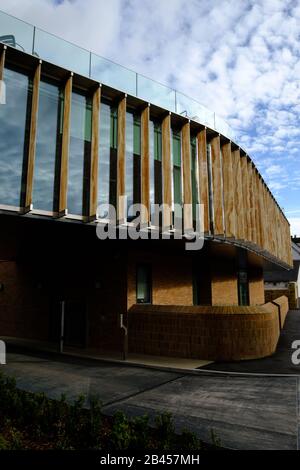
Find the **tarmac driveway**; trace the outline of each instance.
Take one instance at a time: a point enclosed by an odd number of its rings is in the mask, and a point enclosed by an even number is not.
[[[9,375],[15,376],[19,387],[26,390],[44,392],[50,397],[57,398],[64,392],[70,401],[82,393],[87,397],[97,394],[103,404],[103,412],[109,415],[120,409],[131,415],[141,415],[147,413],[151,419],[160,412],[167,411],[172,413],[177,429],[187,428],[194,431],[204,440],[209,442],[212,428],[224,447],[239,449],[298,449],[299,401],[299,380],[297,376],[274,377],[221,374],[214,374],[208,371],[200,371],[181,373],[84,359],[61,357],[52,354],[26,353],[15,353],[9,352],[7,356],[7,365],[1,366],[0,370]]]

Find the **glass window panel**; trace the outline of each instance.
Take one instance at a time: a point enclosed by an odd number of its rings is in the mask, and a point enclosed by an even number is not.
[[[62,39],[37,28],[36,27],[35,36],[35,45],[34,43],[35,54],[39,56],[42,59],[50,62],[82,75],[89,76],[90,58],[90,52]]]
[[[69,157],[68,184],[68,213],[76,215],[84,215],[84,210],[87,201],[83,199],[89,194],[86,188],[89,176],[88,173],[91,145],[91,122],[92,112],[91,99],[78,93],[72,92],[71,120],[70,146]]]
[[[246,270],[240,270],[238,273],[238,291],[239,305],[249,305],[249,291],[248,274]]]
[[[153,205],[156,204],[162,205],[162,141],[161,124],[154,121],[150,120],[150,195],[151,217],[154,211]]]
[[[128,220],[132,219],[135,214],[129,210],[130,206],[141,202],[141,129],[140,116],[136,115],[131,112],[126,112],[126,184],[127,206],[127,216]]]
[[[182,194],[181,173],[181,132],[176,132],[172,130],[172,150],[173,172],[173,204],[182,205]],[[175,218],[181,218],[182,214],[182,209],[175,206],[175,210],[174,214]]]
[[[59,183],[56,178],[56,162],[59,158],[61,149],[61,122],[63,111],[63,98],[62,91],[58,86],[42,81],[41,80],[40,86],[36,149],[33,191],[33,208],[48,211],[56,210],[56,200],[54,203],[55,189],[55,185]]]
[[[158,105],[171,111],[175,111],[175,91],[168,87],[152,80],[143,76],[138,74],[138,97],[150,102]]]
[[[117,109],[105,103],[101,103],[100,118],[100,137],[99,160],[98,185],[98,204],[112,204],[116,209],[117,174]],[[107,218],[109,215],[107,210],[104,212],[100,211],[99,216],[101,218]]]
[[[91,78],[95,79],[102,83],[112,87],[116,88],[125,92],[131,95],[136,96],[136,73],[120,65],[114,63],[102,57],[98,56],[94,54],[91,54]]]
[[[6,104],[0,104],[0,157],[1,161],[0,170],[0,204],[4,204],[14,206],[20,206],[20,200],[22,180],[23,164],[23,157],[27,155],[30,121],[30,109],[32,93],[32,83],[28,76],[18,72],[5,68],[4,73],[4,78],[6,85]]]
[[[0,12],[0,41],[8,45],[31,54],[33,45],[33,37],[34,27],[14,17],[3,12]]]
[[[146,265],[141,265],[137,267],[137,284],[136,282],[137,289],[137,293],[136,295],[137,299],[137,303],[151,303],[151,270],[150,266]]]

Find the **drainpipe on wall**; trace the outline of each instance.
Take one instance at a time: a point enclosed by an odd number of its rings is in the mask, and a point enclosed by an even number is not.
[[[59,351],[61,353],[63,353],[64,339],[64,329],[65,311],[65,301],[61,301],[61,317],[60,332]]]

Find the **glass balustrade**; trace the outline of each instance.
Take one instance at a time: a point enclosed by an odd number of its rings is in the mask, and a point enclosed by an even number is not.
[[[34,50],[34,54],[45,60],[56,64],[69,70],[85,76],[89,76],[90,58],[90,52],[75,45],[37,28],[35,30]]]
[[[12,16],[2,12],[0,12],[0,41],[12,47],[14,47],[25,52],[32,54],[33,50],[34,27],[31,25]]]
[[[174,112],[176,112],[175,106],[176,102],[175,97],[175,90],[168,87],[152,80],[143,76],[138,74],[137,77],[137,96],[144,100],[162,107]]]
[[[109,86],[113,87],[125,92],[131,95],[136,96],[136,73],[124,67],[97,55],[91,53],[91,78]]]
[[[199,103],[195,100],[179,92],[176,92],[176,103],[177,113],[187,117],[192,120],[199,122],[211,128],[215,129],[215,113]]]
[[[165,85],[159,83],[122,66],[44,31],[12,16],[0,11],[0,41],[10,46],[39,57],[76,73],[86,76],[131,95],[139,98],[203,124],[217,131],[232,140],[235,137],[231,128],[224,120],[195,100]]]

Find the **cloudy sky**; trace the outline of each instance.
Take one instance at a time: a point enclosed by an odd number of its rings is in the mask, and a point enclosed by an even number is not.
[[[0,0],[0,9],[12,14],[97,53],[190,95],[226,119],[233,128],[241,146],[250,154],[290,221],[292,234],[300,234],[300,118],[300,56],[299,47],[300,25],[300,0],[69,0]]]

